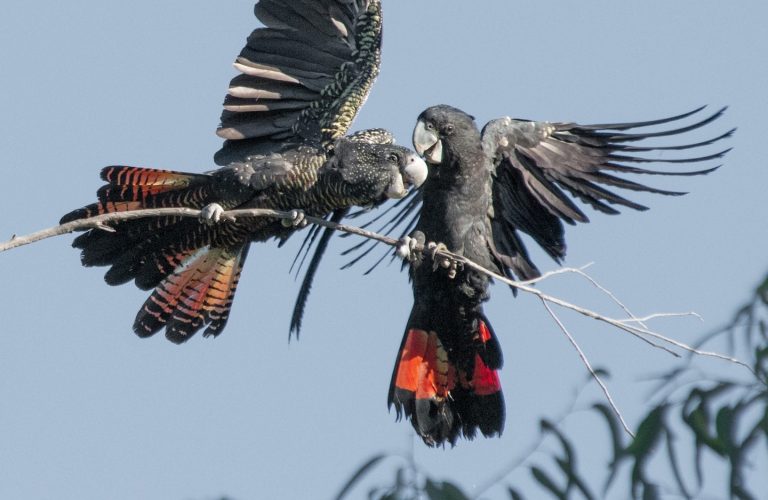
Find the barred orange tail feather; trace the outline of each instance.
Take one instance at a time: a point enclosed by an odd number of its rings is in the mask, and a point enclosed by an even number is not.
[[[133,327],[135,332],[142,337],[151,336],[165,327],[167,338],[176,343],[181,343],[187,340],[199,330],[207,325],[204,336],[218,335],[226,324],[243,265],[246,258],[249,244],[235,248],[215,247],[205,247],[187,258],[173,274],[169,275],[159,284],[138,313]]]
[[[418,434],[431,446],[443,444],[447,441],[453,445],[460,435],[470,439],[474,437],[478,428],[484,436],[500,435],[503,430],[505,407],[497,370],[501,365],[501,357],[497,341],[486,320],[477,319],[474,337],[449,350],[436,332],[410,327],[404,337],[395,367],[390,388],[389,405],[394,405],[398,418],[404,414],[411,422]]]
[[[97,202],[71,212],[60,218],[62,224],[76,220],[104,214],[152,208],[175,207],[201,208],[215,199],[214,177],[206,174],[196,174],[129,166],[111,166],[101,170],[101,178],[108,183],[97,191]],[[150,237],[159,238],[159,229],[166,233],[184,221],[181,217],[156,217],[113,224],[114,232],[90,230],[74,239],[73,246],[82,250],[81,261],[84,266],[95,266],[112,265],[128,252],[134,251],[139,243],[145,244]]]
[[[139,239],[127,242],[122,249],[115,249],[106,265],[112,265],[105,275],[105,281],[111,285],[119,285],[134,279],[137,286],[142,289],[152,289],[163,279],[178,268],[180,264],[204,247],[234,247],[245,243],[247,235],[244,229],[231,222],[221,222],[213,226],[202,224],[196,219],[186,218],[170,226],[148,231]],[[95,245],[90,245],[83,249],[83,261],[87,257],[92,258],[94,253],[100,249]],[[117,233],[109,233],[109,235],[122,235],[123,229],[118,227]]]
[[[71,212],[60,218],[62,224],[76,220],[109,213],[141,209],[182,206],[193,208],[202,208],[210,194],[213,177],[206,174],[197,174],[130,166],[110,166],[101,170],[101,179],[108,183],[97,190],[97,202]]]
[[[104,277],[108,284],[117,285],[136,279],[136,285],[143,289],[153,289],[185,260],[203,246],[232,246],[244,241],[230,224],[221,224],[214,228],[203,226],[195,219],[167,216],[140,219],[113,224],[114,232],[90,230],[74,239],[73,246],[82,250],[81,261],[84,266],[112,266]],[[61,218],[61,223],[102,214],[152,208],[172,207],[201,208],[215,201],[228,209],[243,201],[237,190],[228,190],[229,195],[224,201],[220,193],[222,180],[214,175],[189,173],[130,166],[113,166],[102,169],[101,178],[107,183],[97,191],[97,202],[71,212]],[[220,244],[223,236],[227,244]]]

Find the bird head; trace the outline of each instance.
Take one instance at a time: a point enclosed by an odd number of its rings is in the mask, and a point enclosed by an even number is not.
[[[413,142],[415,150],[430,164],[440,164],[456,145],[457,142],[474,141],[479,142],[479,132],[472,116],[456,108],[446,105],[439,105],[428,108],[419,115],[413,134]]]
[[[421,186],[427,177],[427,165],[415,152],[410,149],[392,144],[379,144],[353,141],[348,139],[339,139],[335,143],[331,157],[318,173],[331,175],[334,182],[344,187],[344,191],[351,194],[358,199],[358,204],[367,204],[385,198],[402,198],[408,194],[408,188]]]

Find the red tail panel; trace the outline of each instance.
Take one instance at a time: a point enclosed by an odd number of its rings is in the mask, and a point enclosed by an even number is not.
[[[478,322],[478,330],[476,334],[475,338],[480,340],[481,342],[486,343],[492,338],[491,333],[484,321],[480,320]]]
[[[248,246],[247,231],[230,223],[209,227],[192,220],[176,216],[163,216],[114,223],[112,232],[89,230],[75,239],[73,246],[82,249],[81,260],[84,265],[106,265],[111,267],[105,276],[106,282],[113,285],[125,283],[133,279],[140,288],[154,290],[137,315],[133,327],[138,335],[147,337],[165,328],[167,338],[178,343],[183,342],[206,325],[205,335],[217,335],[226,324]],[[213,175],[188,173],[139,167],[112,166],[102,169],[101,177],[106,183],[97,192],[97,202],[71,212],[62,217],[61,223],[103,214],[151,208],[172,207],[202,208],[212,202],[219,202],[226,208],[237,206],[251,195],[247,190],[236,191],[230,196]]]
[[[435,332],[428,333],[423,330],[412,329],[407,332],[405,342],[401,352],[395,379],[395,386],[399,389],[414,393],[417,399],[447,398],[455,385],[456,373],[454,366],[449,362],[447,353]]]
[[[198,206],[205,195],[210,183],[210,176],[202,174],[194,174],[138,167],[115,166],[105,168],[102,172],[102,178],[109,183],[98,190],[100,214],[102,209],[106,212],[118,211],[111,209],[114,202],[136,202],[140,208],[152,208],[166,206]],[[171,193],[171,198],[158,196],[166,193]]]
[[[471,440],[479,430],[485,436],[500,435],[503,430],[505,407],[497,370],[501,365],[501,359],[496,339],[490,327],[483,320],[477,319],[477,331],[461,338],[441,338],[436,332],[415,328],[407,329],[393,374],[388,403],[395,406],[398,418],[404,414],[411,422],[417,432],[429,446],[434,446],[449,442],[453,445],[460,434]]]
[[[474,374],[471,383],[472,388],[475,394],[482,396],[490,395],[501,391],[501,385],[497,371],[487,367],[480,356],[476,354],[475,359]]]
[[[479,354],[475,354],[474,373],[471,382],[471,386],[475,394],[482,396],[490,395],[501,391],[501,386],[497,370],[490,369],[485,363]],[[479,319],[476,338],[485,344],[492,339],[491,333],[485,322]]]

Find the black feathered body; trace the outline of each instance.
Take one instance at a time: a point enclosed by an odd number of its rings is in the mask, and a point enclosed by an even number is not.
[[[425,235],[426,241],[439,242],[445,244],[449,251],[462,255],[487,268],[496,269],[488,245],[490,229],[487,213],[490,205],[490,171],[487,167],[478,141],[469,141],[452,151],[444,164],[431,168],[429,180],[424,184],[422,210],[416,229]],[[431,313],[420,321],[445,323],[437,331],[445,332],[446,338],[453,338],[467,333],[461,324],[473,320],[473,313],[487,297],[488,280],[486,276],[473,270],[460,270],[455,278],[449,278],[447,272],[434,272],[430,263],[412,267],[411,274],[415,302]],[[453,324],[453,320],[460,320],[460,324]],[[441,309],[444,314],[437,314]]]
[[[421,214],[415,223],[416,235],[427,241],[443,242],[451,250],[498,274],[530,280],[540,275],[519,234],[526,233],[558,263],[564,258],[566,250],[563,223],[573,224],[590,220],[574,200],[607,214],[618,214],[617,206],[643,211],[647,208],[614,192],[610,188],[670,195],[685,194],[647,186],[626,178],[624,174],[682,176],[707,175],[718,167],[682,172],[649,169],[638,166],[647,163],[693,164],[721,158],[728,149],[695,156],[649,158],[642,153],[664,153],[704,148],[730,136],[733,130],[703,141],[667,146],[632,144],[659,137],[676,136],[701,128],[722,116],[723,110],[687,125],[643,132],[643,128],[678,122],[704,109],[652,121],[588,125],[501,118],[487,123],[480,134],[471,116],[451,106],[439,105],[426,109],[419,117],[414,132],[414,146],[432,165],[420,197],[413,197],[393,219],[395,226],[422,204]],[[400,415],[404,413],[427,444],[454,443],[459,433],[471,438],[478,427],[484,435],[500,434],[504,424],[504,406],[496,370],[501,367],[502,357],[496,337],[482,311],[482,303],[488,299],[488,279],[478,273],[460,269],[454,278],[426,257],[411,266],[414,304],[392,378],[389,401]]]
[[[504,403],[496,371],[503,363],[497,339],[481,307],[488,298],[489,277],[466,267],[457,269],[455,275],[425,255],[422,260],[410,267],[414,301],[390,387],[389,403],[410,419],[417,432],[428,445],[440,445],[447,441],[453,444],[460,435],[471,439],[479,429],[484,435],[500,434],[503,428]],[[447,249],[490,269],[499,270],[490,251],[490,225],[488,214],[491,204],[491,173],[480,143],[480,134],[470,119],[456,128],[444,143],[445,151],[442,164],[430,166],[429,176],[422,189],[422,210],[414,234],[417,238],[445,244]]]
[[[207,174],[195,174],[131,167],[107,167],[101,177],[108,183],[98,191],[99,201],[63,216],[62,223],[104,213],[148,208],[181,207],[202,209],[213,202],[225,209],[260,208],[282,210],[300,209],[311,216],[324,217],[335,211],[357,205],[374,205],[386,200],[392,185],[402,186],[401,169],[415,154],[397,145],[362,143],[359,137],[338,139],[330,150],[305,145],[288,149],[282,153],[253,157]],[[117,223],[114,232],[91,230],[76,238],[73,245],[82,250],[81,259],[85,266],[111,266],[104,277],[109,284],[116,285],[134,280],[141,289],[155,289],[136,318],[134,329],[139,335],[149,336],[166,326],[167,337],[176,342],[184,341],[207,324],[206,334],[218,334],[224,325],[250,242],[276,238],[284,240],[296,230],[271,217],[245,218],[206,224],[194,219],[178,217],[157,217]]]

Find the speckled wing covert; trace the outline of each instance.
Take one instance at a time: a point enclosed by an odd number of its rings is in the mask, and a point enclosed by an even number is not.
[[[227,140],[215,156],[216,163],[223,166],[251,155],[274,152],[288,143],[307,143],[324,146],[345,135],[358,111],[365,101],[379,71],[381,39],[381,0],[261,0],[255,7],[255,15],[265,26],[253,31],[234,65],[242,73],[231,80],[217,134]]]

